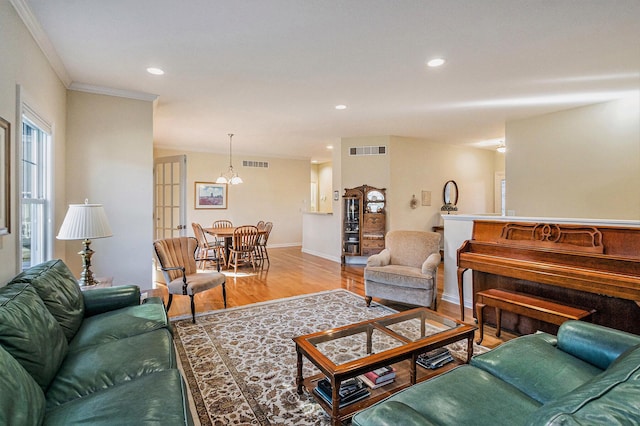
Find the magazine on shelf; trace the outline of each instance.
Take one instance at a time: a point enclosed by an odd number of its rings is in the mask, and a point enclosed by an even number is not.
[[[450,353],[448,349],[444,348],[440,348],[419,355],[416,362],[423,367],[429,369],[436,369],[441,367],[454,360]]]
[[[343,407],[363,399],[370,395],[369,390],[361,380],[357,378],[347,380],[341,384],[339,392],[340,397],[339,408]],[[329,404],[332,404],[332,390],[330,382],[326,379],[319,380],[317,387],[313,391]]]
[[[377,384],[371,381],[365,374],[358,376],[370,389],[375,389],[386,385],[394,382],[395,380],[395,376],[387,379],[388,380],[384,381],[377,383]]]
[[[384,366],[364,374],[370,381],[376,384],[389,381],[391,379],[395,378],[396,374],[395,368],[388,366]]]

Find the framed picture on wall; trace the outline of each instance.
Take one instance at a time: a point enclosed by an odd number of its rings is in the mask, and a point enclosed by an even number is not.
[[[195,182],[195,209],[227,209],[227,184],[219,184],[211,182]]]
[[[10,189],[11,188],[10,179],[10,123],[6,120],[0,117],[0,235],[5,235],[10,233]]]

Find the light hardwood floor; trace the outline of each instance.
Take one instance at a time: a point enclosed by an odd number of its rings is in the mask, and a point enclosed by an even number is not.
[[[315,256],[303,253],[300,247],[269,248],[271,263],[270,268],[253,271],[251,267],[238,268],[238,276],[234,276],[233,271],[222,270],[227,276],[226,286],[228,307],[235,307],[253,303],[341,288],[346,289],[364,297],[363,265],[348,265],[342,268],[340,264]],[[222,291],[218,288],[195,295],[196,313],[219,309],[223,309]],[[459,318],[459,306],[441,300],[443,288],[443,265],[441,264],[438,275],[438,312],[455,318]],[[175,317],[190,314],[189,297],[175,296],[168,316]],[[489,347],[494,347],[515,336],[503,331],[500,339],[494,336],[495,329],[485,326],[485,335],[482,345]],[[163,282],[157,282],[157,289],[148,292],[150,296],[163,296],[166,305],[167,293]],[[384,300],[374,300],[398,310],[405,310],[414,306],[395,303]],[[468,308],[464,317],[473,321],[472,312]]]

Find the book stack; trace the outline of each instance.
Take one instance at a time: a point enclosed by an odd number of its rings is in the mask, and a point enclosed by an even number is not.
[[[395,380],[396,375],[396,371],[393,367],[389,366],[385,366],[364,374],[358,377],[368,386],[372,389],[387,385]]]
[[[370,392],[364,384],[359,378],[352,378],[341,383],[339,391],[340,400],[339,403],[339,409],[361,400],[369,396]],[[331,384],[327,378],[319,380],[314,392],[330,405],[332,404],[332,389]]]
[[[416,363],[428,369],[436,369],[441,367],[448,363],[453,361],[453,358],[450,353],[448,349],[444,348],[440,348],[418,355]]]

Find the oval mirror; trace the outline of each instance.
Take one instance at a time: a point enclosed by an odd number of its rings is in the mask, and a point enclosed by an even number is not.
[[[450,180],[445,183],[443,190],[443,201],[445,205],[451,205],[456,206],[458,201],[458,188],[456,183],[454,180]]]

